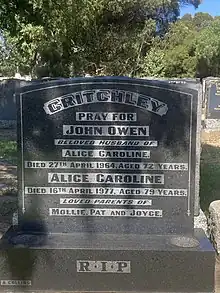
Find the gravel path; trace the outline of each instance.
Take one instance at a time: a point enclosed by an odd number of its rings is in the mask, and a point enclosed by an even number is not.
[[[17,167],[5,161],[1,161],[0,164],[0,196],[5,195],[16,195],[17,191]]]
[[[0,238],[6,231],[10,226],[12,222],[12,217],[13,213],[17,210],[17,167],[5,161],[1,160],[0,163]]]

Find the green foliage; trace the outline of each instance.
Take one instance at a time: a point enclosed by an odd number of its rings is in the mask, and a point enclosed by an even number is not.
[[[168,32],[165,35],[158,43],[151,48],[145,58],[146,61],[144,73],[148,75],[166,77],[195,77],[216,76],[220,75],[220,18],[214,18],[206,13],[197,13],[194,17],[187,15],[174,23],[170,24]]]
[[[3,159],[7,160],[13,163],[17,163],[17,143],[14,141],[0,141],[0,158]]]
[[[96,75],[105,74],[124,74],[133,75],[139,68],[140,59],[149,43],[156,30],[155,8],[149,9],[150,15],[147,15],[145,10],[152,1],[146,0],[113,0],[109,1],[105,0],[80,0],[70,1],[66,0],[52,1],[40,1],[32,0],[27,7],[26,15],[24,15],[20,6],[14,17],[14,25],[9,27],[11,35],[13,35],[15,26],[17,32],[15,37],[16,49],[20,59],[19,70],[24,71],[28,70],[33,75],[45,75],[60,76],[81,75],[85,72]],[[5,25],[4,20],[1,25]]]
[[[157,47],[155,44],[148,52],[145,57],[143,61],[143,66],[142,71],[140,75],[142,77],[154,77],[156,78],[161,77],[165,77],[166,64],[165,63],[165,51],[159,48],[159,42]]]
[[[194,42],[195,50],[195,52],[198,62],[197,68],[201,75],[208,75],[219,76],[220,72],[220,19],[215,19],[211,24],[200,32]]]
[[[199,13],[193,17],[186,15],[182,20],[178,20],[180,5],[193,5],[197,7],[201,1],[195,0],[68,0],[0,0],[0,24],[3,31],[4,40],[0,46],[0,73],[6,75],[14,74],[18,69],[21,74],[30,74],[34,77],[51,76],[61,76],[66,77],[83,75],[87,73],[91,75],[119,75],[136,76],[175,77],[195,76],[202,62],[206,64],[206,72],[213,63],[212,56],[209,61],[202,53],[209,49],[203,44],[199,35],[207,35],[206,29],[215,21],[209,14]],[[216,59],[216,52],[211,55]]]
[[[156,51],[153,47],[150,51],[150,54],[147,54],[147,59],[148,57],[146,68],[148,68],[148,74],[153,74],[153,76],[170,77],[189,77],[194,76],[196,69],[196,59],[194,55],[194,50],[192,46],[192,42],[196,36],[196,32],[192,23],[187,20],[181,20],[171,25],[167,33],[164,37],[162,41],[158,42],[156,49]],[[152,68],[149,71],[149,66]],[[149,57],[151,60],[150,62]]]
[[[196,13],[193,19],[193,23],[198,31],[199,30],[200,30],[208,26],[212,23],[213,19],[213,17],[207,13],[205,13],[199,12],[201,13]]]
[[[166,66],[165,73],[166,77],[179,77],[181,78],[186,77],[190,77],[194,76],[196,69],[196,60],[194,56],[190,56],[188,48],[187,48],[184,43],[183,45],[176,46],[173,50],[169,50],[166,55],[165,60]]]

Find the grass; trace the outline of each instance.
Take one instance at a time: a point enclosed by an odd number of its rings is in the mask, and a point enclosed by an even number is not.
[[[16,164],[17,162],[17,145],[16,141],[8,140],[0,141],[0,160],[4,160],[11,163]]]
[[[202,152],[201,156],[200,175],[200,202],[202,210],[206,213],[208,212],[208,209],[211,202],[216,200],[220,200],[220,132],[214,132],[212,133],[203,133],[202,138]]]
[[[201,207],[204,212],[207,212],[210,204],[211,202],[216,200],[220,200],[220,164],[212,165],[214,164],[201,164],[200,183],[200,201]]]

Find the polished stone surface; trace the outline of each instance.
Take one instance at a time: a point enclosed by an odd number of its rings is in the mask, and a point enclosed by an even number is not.
[[[106,235],[102,234],[90,235],[85,233],[65,235],[42,235],[36,236],[21,235],[16,239],[16,232],[8,232],[3,240],[0,258],[1,265],[0,280],[25,280],[30,284],[22,287],[29,292],[39,290],[70,291],[102,291],[100,292],[111,291],[168,292],[212,292],[214,287],[214,269],[215,253],[210,243],[202,230],[197,229],[194,234],[186,237],[179,235],[160,236],[132,235]],[[194,247],[180,247],[171,243],[174,238],[185,238],[198,241],[199,245]],[[13,286],[13,289],[19,291],[22,286]],[[4,286],[0,289],[11,289],[11,286]],[[32,239],[32,243],[26,241]],[[181,242],[183,246],[187,243]]]
[[[160,234],[193,232],[193,216],[198,203],[199,153],[200,155],[199,142],[200,128],[199,121],[200,97],[197,91],[186,84],[180,85],[159,81],[149,81],[138,79],[107,77],[83,78],[49,82],[43,85],[38,84],[25,89],[18,98],[18,123],[20,162],[18,169],[19,173],[20,227],[27,230],[35,229],[51,232],[56,232],[121,233]],[[79,114],[88,112],[98,113],[132,113],[134,121],[88,121],[79,119]],[[69,133],[79,126],[81,131],[84,127],[91,127],[88,134]],[[110,204],[105,202],[106,198],[110,200],[114,199],[128,202],[124,204]],[[32,161],[42,161],[48,164],[46,168],[41,165],[33,166]],[[121,143],[121,141],[139,143],[134,145],[116,145],[111,143]],[[94,134],[94,127],[104,129],[102,135]],[[65,201],[60,204],[61,198],[73,198],[73,205]],[[83,173],[79,183],[72,179],[74,174],[81,177]],[[28,194],[27,187],[39,187]],[[136,157],[135,152],[144,153],[145,157]],[[48,190],[53,187],[61,187],[52,193]],[[104,131],[120,131],[114,135]],[[61,161],[57,168],[52,161]],[[67,140],[73,141],[78,144],[66,144]],[[105,153],[117,152],[114,157]],[[143,132],[137,135],[137,127]],[[136,198],[139,202],[146,201],[143,205],[137,203]],[[108,146],[103,146],[103,141],[108,142]],[[118,175],[126,179],[115,179]],[[156,177],[146,180],[148,175]],[[91,145],[83,142],[90,140]],[[154,144],[142,144],[150,141]],[[62,125],[73,125],[68,128]],[[122,128],[125,132],[119,135]],[[56,144],[55,140],[59,140],[60,144]],[[69,167],[72,161],[74,167]],[[102,168],[100,162],[106,166]],[[63,163],[70,164],[63,167]]]

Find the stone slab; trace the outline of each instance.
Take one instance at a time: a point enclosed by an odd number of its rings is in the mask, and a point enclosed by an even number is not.
[[[18,235],[16,231],[9,231],[3,239],[0,252],[0,261],[1,265],[0,276],[2,292],[9,290],[31,292],[41,290],[95,292],[123,291],[130,292],[134,291],[139,292],[214,292],[214,271],[215,253],[210,243],[202,230],[197,228],[194,235],[177,235],[161,236],[131,235],[89,234],[75,233],[71,235],[33,235],[28,234]],[[3,280],[23,280],[23,286],[12,286]],[[25,279],[28,285],[24,286]]]
[[[214,246],[218,254],[219,252],[220,254],[220,200],[219,200],[212,202],[209,207],[208,227],[208,234],[210,238],[210,239]]]
[[[193,228],[193,219],[198,200],[198,189],[200,145],[200,130],[201,98],[198,92],[185,84],[183,86],[159,81],[150,81],[135,79],[102,77],[96,78],[70,79],[32,86],[24,89],[17,97],[18,107],[18,148],[21,155],[18,167],[19,181],[20,222],[22,230],[27,225],[31,230],[35,227],[52,232],[74,232],[133,233],[151,233],[158,234],[191,232]],[[107,113],[126,114],[130,113],[133,120],[89,120],[85,117],[81,119],[80,113]],[[160,163],[164,164],[165,168],[159,167]],[[126,144],[117,146],[117,142]],[[136,129],[141,129],[138,135]]]

